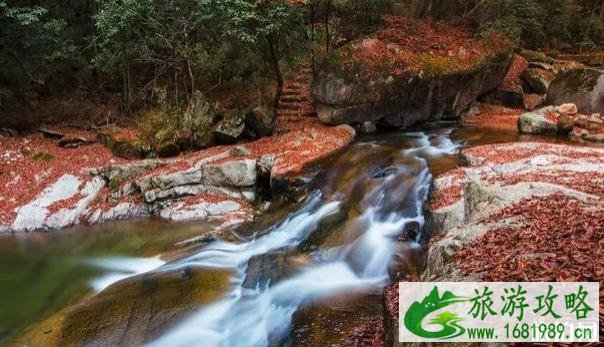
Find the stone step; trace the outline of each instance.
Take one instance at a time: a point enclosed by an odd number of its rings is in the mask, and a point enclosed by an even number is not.
[[[281,97],[290,97],[303,98],[303,96],[305,94],[298,90],[284,89],[282,93],[281,91]]]
[[[304,89],[308,88],[308,84],[294,81],[287,80],[289,81],[285,81],[284,86],[284,90],[285,88],[296,89]]]
[[[280,102],[307,102],[308,100],[309,99],[305,96],[304,96],[297,94],[292,94],[288,95],[282,95],[280,99]]]
[[[283,110],[278,110],[277,112],[277,116],[279,117],[281,117],[286,116],[284,117],[293,116],[300,116],[301,112],[298,110],[289,110],[285,109]]]
[[[297,110],[301,108],[302,106],[302,104],[298,102],[280,102],[278,108],[280,110]]]
[[[292,76],[286,80],[288,80],[294,82],[300,83],[304,83],[308,82],[309,78],[310,77],[303,75],[299,75],[301,76]]]

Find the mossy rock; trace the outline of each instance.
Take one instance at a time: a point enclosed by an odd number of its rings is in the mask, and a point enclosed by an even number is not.
[[[274,108],[269,106],[259,106],[248,112],[245,117],[245,122],[246,132],[248,133],[249,137],[254,139],[263,137],[271,135],[273,133],[274,125],[276,118],[276,112]]]
[[[384,127],[405,128],[417,123],[444,119],[457,118],[480,96],[496,88],[500,84],[508,69],[511,57],[510,51],[486,57],[475,65],[473,69],[450,72],[442,74],[428,74],[424,72],[409,72],[385,77],[383,71],[369,77],[369,81],[348,74],[346,70],[328,63],[320,67],[312,86],[312,94],[317,103],[317,111],[320,121],[330,125],[361,123],[368,121],[377,122]]]
[[[533,68],[529,68],[523,72],[522,77],[523,81],[528,84],[531,90],[538,94],[546,94],[552,81],[553,81],[555,77],[553,73],[544,69]]]
[[[149,152],[148,148],[145,148],[140,142],[135,139],[130,139],[118,140],[112,132],[105,132],[97,134],[97,141],[102,144],[110,150],[116,156],[128,159],[140,159],[145,157]]]
[[[583,68],[579,69],[573,69],[559,75],[551,84],[547,94],[547,103],[554,105],[558,105],[568,103],[573,103],[577,105],[579,112],[586,114],[597,113],[604,113],[604,73],[602,70],[590,68]]]
[[[529,62],[534,62],[551,64],[554,63],[554,59],[550,57],[544,53],[536,51],[525,49],[521,49],[518,53]]]

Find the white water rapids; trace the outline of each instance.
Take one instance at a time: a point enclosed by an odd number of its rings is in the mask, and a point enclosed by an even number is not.
[[[411,145],[396,150],[397,156],[385,172],[376,178],[372,178],[370,187],[363,197],[361,214],[355,218],[355,223],[363,227],[363,233],[351,243],[331,249],[318,251],[333,255],[322,257],[314,257],[314,263],[300,270],[290,277],[266,286],[249,289],[243,286],[249,261],[252,257],[278,250],[296,248],[312,234],[323,219],[336,213],[341,209],[345,198],[336,194],[330,197],[318,190],[310,194],[300,208],[262,235],[248,242],[233,243],[220,240],[209,244],[201,250],[180,260],[163,265],[153,271],[172,271],[186,267],[234,268],[236,274],[232,280],[232,289],[223,298],[193,314],[153,342],[150,346],[267,346],[283,340],[289,333],[293,314],[306,303],[338,294],[358,290],[381,288],[389,279],[388,269],[397,251],[397,236],[401,235],[408,223],[415,223],[422,228],[424,224],[423,210],[432,178],[426,158],[454,154],[460,146],[449,140],[450,129],[431,133],[406,133],[405,138]],[[355,143],[353,149],[361,152],[381,144],[374,141]],[[116,269],[125,268],[115,259]],[[104,268],[109,268],[112,262],[102,262]],[[101,285],[106,286],[108,281],[103,281]],[[367,176],[359,179],[371,180]]]

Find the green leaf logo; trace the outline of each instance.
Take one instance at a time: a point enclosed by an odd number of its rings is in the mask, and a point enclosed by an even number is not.
[[[450,339],[464,334],[465,329],[457,323],[464,320],[452,312],[446,311],[441,313],[426,324],[439,325],[443,328],[438,331],[427,331],[422,327],[424,319],[429,315],[434,312],[450,305],[460,302],[467,302],[468,298],[457,296],[450,292],[444,292],[441,298],[439,295],[438,288],[436,285],[427,297],[420,303],[416,301],[410,306],[405,315],[404,319],[404,323],[407,329],[416,335],[424,338],[443,339]]]

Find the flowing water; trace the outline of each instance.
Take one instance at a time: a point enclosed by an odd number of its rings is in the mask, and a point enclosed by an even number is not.
[[[304,304],[348,292],[365,291],[382,287],[390,279],[389,268],[402,247],[397,238],[404,235],[408,226],[414,225],[416,230],[421,230],[424,224],[423,208],[429,192],[431,177],[428,161],[456,154],[458,146],[448,139],[450,131],[445,129],[428,134],[420,132],[401,135],[383,136],[378,140],[360,140],[335,162],[329,165],[299,208],[260,236],[244,242],[215,241],[194,254],[161,267],[156,271],[171,271],[185,267],[228,268],[236,269],[232,288],[222,299],[196,312],[151,343],[152,346],[187,346],[202,342],[208,346],[264,346],[279,343],[286,338],[290,330],[293,314]],[[290,249],[290,256],[315,248],[308,253],[308,265],[298,267],[292,275],[274,282],[269,278],[267,282],[247,283],[246,278],[252,275],[247,269],[251,258]],[[321,222],[338,215],[343,217],[335,226],[319,228]],[[422,233],[411,234],[406,246],[410,248],[419,247],[417,240]],[[329,234],[323,239],[315,237],[313,248],[308,242],[317,233]]]
[[[104,225],[93,227],[83,227],[57,232],[0,234],[0,346],[5,338],[19,332],[27,326],[81,298],[92,290],[99,290],[120,279],[157,268],[165,262],[157,256],[171,250],[176,243],[198,235],[201,230],[210,230],[216,226],[205,223],[183,225],[171,225],[155,221],[131,221]]]
[[[453,129],[442,127],[427,131],[362,136],[342,154],[321,165],[301,199],[282,208],[271,208],[256,221],[225,232],[221,237],[161,258],[175,243],[212,230],[216,226],[206,223],[179,225],[156,222],[131,222],[58,233],[12,235],[0,237],[0,287],[1,291],[0,334],[13,334],[69,304],[74,303],[89,291],[101,291],[110,285],[114,294],[140,278],[146,281],[151,277],[178,274],[177,278],[187,278],[191,271],[219,271],[229,277],[226,286],[214,286],[220,295],[199,305],[186,305],[186,314],[177,316],[153,331],[146,331],[141,341],[153,346],[184,346],[200,344],[207,346],[263,346],[281,344],[303,344],[312,327],[304,322],[322,307],[343,299],[346,305],[369,307],[368,312],[379,306],[372,298],[381,296],[382,286],[406,273],[417,272],[421,252],[424,221],[424,204],[428,196],[432,175],[456,166],[455,156],[466,134],[451,135]],[[519,138],[499,138],[495,135],[484,134],[471,140],[482,143],[515,141]],[[86,341],[93,344],[105,342],[102,337],[89,336]],[[341,320],[354,320],[346,317],[336,317]],[[208,282],[209,291],[215,284]]]

